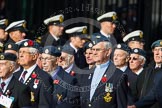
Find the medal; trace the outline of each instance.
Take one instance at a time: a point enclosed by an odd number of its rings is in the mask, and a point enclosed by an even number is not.
[[[107,93],[106,94],[104,97],[105,102],[110,102],[112,99],[112,97],[111,97],[109,92]]]
[[[40,80],[36,79],[35,78],[33,88],[36,89],[38,87],[39,81]]]
[[[58,101],[56,102],[60,103],[61,101],[62,95],[57,94],[57,97]]]
[[[105,92],[113,92],[113,84],[111,83],[106,83],[105,88]]]
[[[105,92],[109,92],[109,88],[108,83],[106,83],[105,88]]]
[[[34,96],[34,92],[30,92],[31,96],[31,100],[29,101],[34,102],[35,101]]]
[[[88,79],[91,79],[91,75],[90,73]]]

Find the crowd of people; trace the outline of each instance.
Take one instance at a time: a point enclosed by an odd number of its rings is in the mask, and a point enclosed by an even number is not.
[[[0,88],[0,108],[6,107],[9,108],[162,108],[162,95],[161,91],[162,89],[160,85],[162,80],[162,39],[153,42],[151,46],[153,57],[148,57],[148,52],[144,50],[145,43],[142,30],[136,30],[126,35],[123,39],[123,43],[118,43],[113,34],[118,25],[118,18],[116,12],[108,12],[98,17],[97,20],[100,24],[100,31],[91,35],[87,34],[88,26],[79,26],[70,28],[65,30],[65,33],[69,36],[68,40],[64,39],[63,34],[65,25],[64,22],[64,15],[61,14],[53,16],[44,20],[44,24],[49,28],[47,33],[35,40],[26,39],[26,34],[28,31],[26,27],[27,22],[24,20],[12,22],[12,23],[8,25],[8,20],[4,19],[0,20]],[[146,60],[151,58],[154,58],[149,62]]]

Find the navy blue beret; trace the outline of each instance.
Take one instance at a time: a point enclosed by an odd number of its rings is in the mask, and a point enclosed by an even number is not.
[[[131,54],[138,54],[142,56],[146,57],[146,52],[144,50],[137,48],[135,48],[131,50]]]
[[[0,53],[0,60],[5,60],[16,61],[17,60],[17,56],[15,54],[9,53]]]
[[[45,46],[42,51],[42,53],[48,54],[54,56],[59,57],[61,55],[61,51],[57,49],[59,48],[52,46]]]

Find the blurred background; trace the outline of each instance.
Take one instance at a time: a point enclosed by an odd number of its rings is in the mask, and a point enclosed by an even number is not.
[[[150,49],[150,46],[152,42],[158,39],[162,39],[162,0],[0,0],[0,18],[8,18],[10,23],[14,21],[25,19],[27,22],[27,27],[30,31],[31,38],[35,38],[38,36],[42,35],[46,32],[46,28],[44,24],[43,25],[43,20],[51,16],[59,14],[64,14],[65,16],[65,20],[78,17],[84,17],[94,19],[96,20],[97,17],[107,12],[112,11],[116,11],[121,24],[122,24],[126,33],[128,33],[134,30],[141,29],[144,33],[144,38],[146,41],[145,50]],[[122,37],[119,31],[120,30],[116,30],[115,35],[119,43],[120,42],[122,41]],[[89,33],[97,32],[98,28],[95,28],[93,25],[89,25]]]

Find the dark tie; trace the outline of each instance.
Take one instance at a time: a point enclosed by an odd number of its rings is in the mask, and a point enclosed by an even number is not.
[[[2,82],[1,85],[2,90],[3,90],[5,85],[6,85],[5,82]]]
[[[24,71],[21,77],[20,82],[24,83],[25,77],[25,76],[27,73],[27,71]]]

